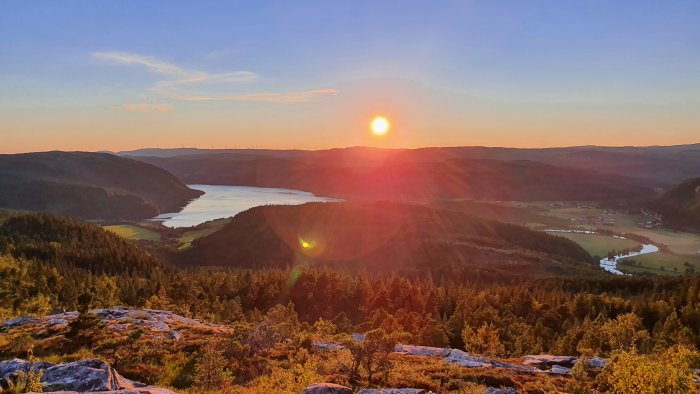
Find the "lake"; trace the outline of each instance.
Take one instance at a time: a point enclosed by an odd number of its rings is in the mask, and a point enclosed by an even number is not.
[[[338,200],[331,198],[317,196],[312,193],[298,190],[275,188],[266,188],[242,186],[207,185],[188,185],[191,189],[202,190],[205,194],[191,201],[179,212],[161,214],[152,220],[162,221],[165,226],[173,228],[196,226],[207,221],[234,216],[238,213],[253,207],[265,205],[296,205],[308,202],[329,202]]]

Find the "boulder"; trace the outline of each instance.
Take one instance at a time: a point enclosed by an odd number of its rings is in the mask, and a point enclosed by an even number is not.
[[[395,352],[399,353],[403,353],[411,355],[424,356],[435,356],[443,358],[448,356],[452,350],[448,348],[431,347],[427,346],[422,346],[404,345],[400,344],[395,346]]]
[[[449,353],[444,359],[448,362],[453,363],[460,366],[472,368],[479,367],[483,368],[487,368],[492,367],[492,364],[486,359],[482,357],[472,356],[465,352],[461,350],[457,349],[450,349]]]
[[[2,323],[6,327],[12,327],[35,323],[39,321],[39,319],[34,317],[20,316],[21,317],[13,318]]]
[[[43,370],[43,374],[41,381],[44,387],[44,391],[50,392],[55,391],[70,391],[87,392],[117,390],[135,388],[135,384],[127,379],[123,378],[104,361],[93,359],[55,365]]]
[[[515,364],[507,362],[500,361],[494,360],[490,360],[491,366],[494,368],[500,368],[517,371],[528,372],[542,372],[535,367],[529,365]]]
[[[549,372],[550,374],[557,375],[570,375],[570,368],[563,367],[558,365],[553,365]]]
[[[513,388],[498,388],[490,387],[485,390],[483,394],[519,394],[518,391]]]
[[[45,369],[49,367],[53,366],[53,364],[46,362],[33,362],[35,363],[20,359],[16,358],[10,360],[0,361],[0,378],[7,378],[11,377],[18,372],[28,372],[31,368],[38,369]]]
[[[357,394],[432,394],[432,392],[423,389],[407,388],[397,388],[393,389],[363,389],[357,392]]]
[[[353,390],[345,386],[340,385],[331,383],[317,383],[309,386],[303,390],[301,394],[353,394]]]
[[[167,338],[169,339],[176,340],[176,341],[181,339],[182,335],[177,331],[170,331],[169,333],[168,331]]]
[[[588,363],[589,367],[596,368],[601,368],[605,367],[607,360],[603,358],[599,357],[592,357],[588,359]]]
[[[69,363],[55,364],[44,362],[31,362],[19,359],[0,361],[0,379],[12,380],[19,371],[43,371],[41,381],[44,392],[51,392],[70,393],[77,392],[130,393],[175,394],[168,390],[155,387],[148,387],[141,383],[124,378],[108,364],[100,360],[94,359],[83,360]]]
[[[362,333],[355,333],[351,334],[352,339],[357,342],[361,342],[364,341],[365,335]]]
[[[342,345],[333,343],[323,342],[315,342],[314,341],[313,346],[321,349],[334,350],[338,350],[346,348]]]
[[[162,388],[149,386],[142,388],[127,389],[121,390],[114,390],[99,392],[101,394],[178,394],[170,390]],[[83,394],[85,393],[74,391],[57,391],[50,393],[57,394]]]
[[[566,356],[540,355],[528,355],[524,357],[523,364],[528,365],[536,366],[544,369],[549,366],[557,365],[569,368],[573,366],[577,359],[576,357]]]

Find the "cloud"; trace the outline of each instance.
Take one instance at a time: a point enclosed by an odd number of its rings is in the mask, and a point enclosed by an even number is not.
[[[95,52],[91,55],[97,59],[103,60],[120,64],[131,65],[133,64],[145,66],[152,71],[163,74],[177,76],[185,78],[190,78],[194,73],[182,69],[175,65],[160,61],[160,60],[139,55],[121,52]]]
[[[155,58],[123,52],[104,51],[106,52],[93,52],[92,57],[100,60],[122,65],[136,65],[145,67],[156,73],[169,76],[174,78],[157,82],[150,90],[160,96],[176,100],[191,101],[240,101],[265,102],[291,104],[308,102],[326,97],[339,95],[339,90],[332,88],[325,88],[287,92],[249,92],[238,94],[225,94],[215,95],[184,90],[183,86],[190,86],[194,87],[232,85],[255,82],[260,77],[252,71],[235,71],[220,73],[211,73],[200,71],[189,70]],[[157,111],[157,109],[147,107],[154,105],[143,103],[137,104],[123,104],[124,108],[131,111],[156,112],[166,112],[172,110],[172,105],[169,109]],[[168,105],[166,104],[155,104],[155,106]]]
[[[321,98],[331,96],[335,96],[339,94],[338,89],[327,88],[290,92],[264,92],[248,93],[237,95],[222,95],[216,96],[196,94],[188,92],[177,92],[171,88],[173,85],[160,83],[154,89],[159,95],[172,99],[186,101],[234,101],[265,102],[291,104],[309,102]]]
[[[162,104],[140,103],[126,103],[122,104],[121,108],[128,111],[137,112],[163,113],[169,112],[175,107],[171,104],[164,103]]]

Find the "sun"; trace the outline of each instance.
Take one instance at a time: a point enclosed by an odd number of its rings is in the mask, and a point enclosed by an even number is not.
[[[372,133],[378,136],[385,135],[389,130],[391,126],[389,120],[385,117],[381,116],[377,116],[371,120],[370,127]]]

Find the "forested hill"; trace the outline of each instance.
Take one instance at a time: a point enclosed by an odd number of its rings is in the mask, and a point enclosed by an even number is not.
[[[400,272],[407,275],[424,275],[429,273],[436,277],[448,277],[452,279],[503,278],[561,275],[590,274],[597,271],[592,259],[580,246],[568,240],[517,226],[479,219],[462,213],[418,205],[387,202],[359,203],[312,203],[296,206],[271,206],[257,207],[237,215],[224,228],[209,236],[194,241],[191,248],[176,257],[180,263],[190,265],[218,265],[244,267],[282,267],[296,265],[323,265],[342,268]]]
[[[672,228],[683,230],[700,231],[700,178],[695,178],[684,182],[667,190],[649,206],[654,210],[661,214],[665,225]]]
[[[0,155],[0,208],[28,210],[68,215],[88,219],[146,218],[177,209],[201,193],[190,189],[174,176],[161,168],[126,158],[104,153],[72,152],[54,152]]]
[[[64,265],[89,271],[95,274],[137,274],[145,277],[149,276],[162,266],[158,260],[131,242],[124,239],[95,225],[83,222],[76,219],[45,214],[4,214],[0,215],[0,255],[6,254],[47,264],[51,266]]]

